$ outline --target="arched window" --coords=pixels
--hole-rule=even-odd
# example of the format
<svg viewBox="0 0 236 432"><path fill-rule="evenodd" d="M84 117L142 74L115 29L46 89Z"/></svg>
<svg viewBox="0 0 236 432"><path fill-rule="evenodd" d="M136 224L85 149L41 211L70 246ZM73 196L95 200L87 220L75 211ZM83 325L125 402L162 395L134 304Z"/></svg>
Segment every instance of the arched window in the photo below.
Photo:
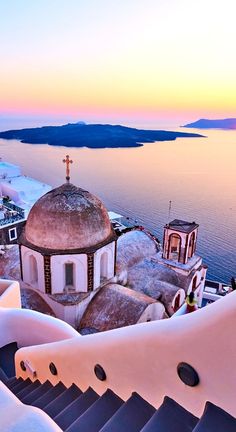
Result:
<svg viewBox="0 0 236 432"><path fill-rule="evenodd" d="M175 261L179 261L180 257L181 249L181 237L177 234L172 234L169 236L168 253L168 259Z"/></svg>
<svg viewBox="0 0 236 432"><path fill-rule="evenodd" d="M190 237L189 245L188 254L188 258L191 258L192 257L194 253L195 237L195 233L193 232Z"/></svg>
<svg viewBox="0 0 236 432"><path fill-rule="evenodd" d="M180 307L180 293L178 293L175 298L174 301L174 305L173 307L175 313Z"/></svg>
<svg viewBox="0 0 236 432"><path fill-rule="evenodd" d="M30 283L33 285L37 285L38 283L38 271L37 262L36 258L32 255L31 254L29 258L30 276Z"/></svg>
<svg viewBox="0 0 236 432"><path fill-rule="evenodd" d="M107 252L103 252L100 259L100 284L104 282L108 277L108 254Z"/></svg>
<svg viewBox="0 0 236 432"><path fill-rule="evenodd" d="M68 262L69 263L65 263L65 269L64 273L65 281L65 286L66 290L74 290L75 288L75 276L74 263Z"/></svg>
<svg viewBox="0 0 236 432"><path fill-rule="evenodd" d="M185 300L185 291L183 289L179 289L176 294L172 302L172 307L175 313L178 309L179 309L184 302Z"/></svg>
<svg viewBox="0 0 236 432"><path fill-rule="evenodd" d="M193 279L192 286L192 291L195 291L197 288L197 275L195 275Z"/></svg>

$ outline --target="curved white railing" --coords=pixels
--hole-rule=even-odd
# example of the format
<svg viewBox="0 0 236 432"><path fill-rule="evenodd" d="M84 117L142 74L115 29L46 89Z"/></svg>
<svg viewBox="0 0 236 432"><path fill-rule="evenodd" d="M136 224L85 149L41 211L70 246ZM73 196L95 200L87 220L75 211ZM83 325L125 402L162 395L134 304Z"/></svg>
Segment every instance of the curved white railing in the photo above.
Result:
<svg viewBox="0 0 236 432"><path fill-rule="evenodd" d="M21 309L20 287L18 282L7 280L0 280L0 347L12 342L17 342L19 347L49 343L63 340L78 336L78 332L65 322L44 314L31 310Z"/></svg>
<svg viewBox="0 0 236 432"><path fill-rule="evenodd" d="M58 319L52 317L32 310L20 309L12 309L0 308L0 326L1 330L0 335L0 347L12 342L17 342L18 347L37 345L69 339L74 337L78 337L78 333L68 324Z"/></svg>
<svg viewBox="0 0 236 432"><path fill-rule="evenodd" d="M164 394L170 396L196 415L201 416L206 400L210 400L235 416L236 412L235 398L236 388L236 370L235 366L236 352L235 332L236 322L236 291L219 301L193 313L161 321L145 323L101 333L81 337L77 336L68 340L39 346L21 348L16 354L17 376L28 377L28 372L23 372L20 366L21 361L28 360L36 372L39 380L43 382L48 379L55 384L61 380L68 386L74 381L83 391L90 385L100 394L109 388L126 400L134 390L156 407L162 402ZM195 387L186 386L179 378L177 372L177 365L181 362L185 362L193 366L199 375L200 383ZM106 381L99 381L94 372L95 364L101 365L106 374ZM49 366L52 361L58 370L56 376L50 373Z"/></svg>
<svg viewBox="0 0 236 432"><path fill-rule="evenodd" d="M12 307L17 308L21 308L21 300L19 283L15 281L9 280L0 280L0 307L5 307L7 308Z"/></svg>
<svg viewBox="0 0 236 432"><path fill-rule="evenodd" d="M62 432L61 430L51 418L42 411L37 408L22 404L4 384L0 382L0 404L1 432L7 432L11 431L20 432L30 431L41 432Z"/></svg>

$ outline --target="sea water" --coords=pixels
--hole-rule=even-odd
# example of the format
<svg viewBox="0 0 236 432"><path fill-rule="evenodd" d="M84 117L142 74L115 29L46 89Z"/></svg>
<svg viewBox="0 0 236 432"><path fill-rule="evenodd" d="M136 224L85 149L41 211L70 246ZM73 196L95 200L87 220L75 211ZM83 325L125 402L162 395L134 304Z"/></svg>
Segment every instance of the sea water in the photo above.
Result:
<svg viewBox="0 0 236 432"><path fill-rule="evenodd" d="M158 142L146 144L142 147L122 149L98 149L58 147L43 145L24 144L14 140L0 140L0 156L4 160L21 166L23 173L56 187L65 181L65 167L62 160L68 153L73 160L71 168L71 182L86 189L100 197L108 208L137 220L148 228L162 240L163 226L171 219L177 218L196 222L200 225L197 243L197 252L208 266L207 277L229 283L232 276L236 276L236 177L235 173L236 155L236 131L183 129L172 128L172 130L188 131L206 135L206 138L179 138L175 141ZM172 204L169 217L169 200ZM7 130L1 125L0 130Z"/></svg>

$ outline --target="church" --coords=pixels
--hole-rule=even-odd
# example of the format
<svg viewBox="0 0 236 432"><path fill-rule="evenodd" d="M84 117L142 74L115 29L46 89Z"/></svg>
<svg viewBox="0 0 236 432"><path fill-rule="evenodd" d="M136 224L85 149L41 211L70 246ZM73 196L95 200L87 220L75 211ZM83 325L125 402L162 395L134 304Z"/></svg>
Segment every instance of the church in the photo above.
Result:
<svg viewBox="0 0 236 432"><path fill-rule="evenodd" d="M153 321L171 316L183 304L188 293L193 291L200 306L206 275L206 268L202 263L202 259L195 254L198 226L195 222L175 220L165 225L163 246L142 227L133 227L118 236L109 218L108 212L101 200L90 193L70 183L70 166L72 162L68 155L63 161L66 165L66 183L48 192L36 201L29 213L27 221L19 240L22 286L30 290L34 298L38 296L48 305L53 315L67 322L83 334L102 331L146 321Z"/></svg>

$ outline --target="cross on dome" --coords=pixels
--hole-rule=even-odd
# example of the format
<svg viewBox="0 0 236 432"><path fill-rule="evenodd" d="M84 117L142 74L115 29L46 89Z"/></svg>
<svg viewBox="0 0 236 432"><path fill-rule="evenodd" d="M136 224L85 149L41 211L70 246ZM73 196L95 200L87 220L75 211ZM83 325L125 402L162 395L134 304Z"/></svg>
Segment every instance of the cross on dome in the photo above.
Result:
<svg viewBox="0 0 236 432"><path fill-rule="evenodd" d="M63 159L63 163L67 164L66 165L66 178L68 184L70 180L70 170L69 165L73 163L73 160L70 160L69 155L68 156L67 154L65 159Z"/></svg>

